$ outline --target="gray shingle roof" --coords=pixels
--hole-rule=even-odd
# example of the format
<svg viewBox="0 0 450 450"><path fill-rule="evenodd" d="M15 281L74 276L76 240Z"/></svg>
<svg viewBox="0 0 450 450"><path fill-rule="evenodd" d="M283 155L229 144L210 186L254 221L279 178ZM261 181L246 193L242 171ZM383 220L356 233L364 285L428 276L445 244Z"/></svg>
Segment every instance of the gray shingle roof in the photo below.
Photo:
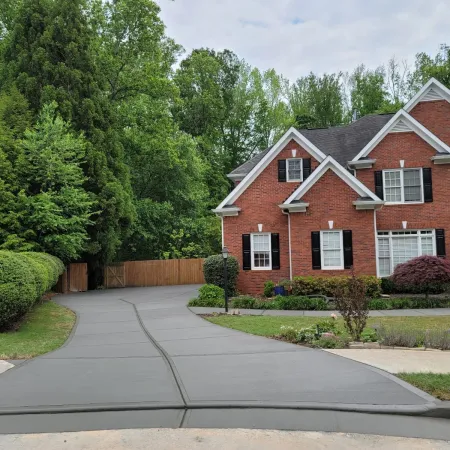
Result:
<svg viewBox="0 0 450 450"><path fill-rule="evenodd" d="M393 114L382 114L380 115L368 115L348 125L317 129L301 129L300 132L326 155L330 155L345 167L349 161L355 157L385 125L388 121L392 118ZM248 174L272 147L264 150L242 165L232 171L230 175L244 175Z"/></svg>

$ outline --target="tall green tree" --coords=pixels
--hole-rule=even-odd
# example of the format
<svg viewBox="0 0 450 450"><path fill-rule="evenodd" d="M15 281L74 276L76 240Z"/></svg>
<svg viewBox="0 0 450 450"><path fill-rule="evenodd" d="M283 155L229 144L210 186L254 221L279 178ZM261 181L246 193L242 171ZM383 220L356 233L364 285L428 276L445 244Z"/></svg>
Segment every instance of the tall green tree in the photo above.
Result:
<svg viewBox="0 0 450 450"><path fill-rule="evenodd" d="M17 161L16 168L20 189L17 199L18 203L15 208L18 226L9 237L3 246L7 248L31 249L50 253L66 261L77 259L86 248L89 237L87 232L94 203L88 193L82 187L85 180L81 166L84 160L86 142L82 136L73 134L68 123L64 122L60 116L56 115L56 102L44 106L34 130L25 131L25 136L21 143L23 149Z"/></svg>
<svg viewBox="0 0 450 450"><path fill-rule="evenodd" d="M349 80L350 88L351 104L349 112L354 119L354 114L358 118L378 111L382 108L386 98L386 93L384 88L385 80L385 72L383 66L371 71L363 65L359 65L352 73Z"/></svg>
<svg viewBox="0 0 450 450"><path fill-rule="evenodd" d="M58 111L64 120L71 122L75 130L84 132L87 140L86 161L83 165L86 177L85 187L94 197L100 211L89 231L90 238L88 252L91 271L114 259L133 219L134 213L128 169L123 160L123 149L115 125L116 118L108 99L104 94L106 80L95 62L95 36L87 20L88 6L84 0L61 2L54 0L24 0L17 13L15 25L7 40L5 60L8 77L6 82L15 85L26 98L35 116L45 104L54 101L58 102Z"/></svg>
<svg viewBox="0 0 450 450"><path fill-rule="evenodd" d="M415 91L419 90L432 76L449 88L450 86L450 46L446 44L442 44L436 56L431 56L423 52L416 55L415 66L414 70L410 77L411 84L411 88Z"/></svg>
<svg viewBox="0 0 450 450"><path fill-rule="evenodd" d="M342 74L325 74L321 77L311 73L308 76L300 78L289 88L289 103L293 114L296 119L298 127L328 127L342 124L345 120L345 116L342 87L341 82Z"/></svg>

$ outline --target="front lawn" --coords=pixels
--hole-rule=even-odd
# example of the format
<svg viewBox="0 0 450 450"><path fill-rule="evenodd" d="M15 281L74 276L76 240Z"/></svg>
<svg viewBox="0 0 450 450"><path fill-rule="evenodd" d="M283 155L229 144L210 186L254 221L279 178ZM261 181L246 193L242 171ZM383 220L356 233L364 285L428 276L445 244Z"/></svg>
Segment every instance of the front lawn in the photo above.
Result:
<svg viewBox="0 0 450 450"><path fill-rule="evenodd" d="M439 399L442 400L450 401L450 374L417 373L398 373L396 376Z"/></svg>
<svg viewBox="0 0 450 450"><path fill-rule="evenodd" d="M54 350L60 347L67 339L74 325L76 317L72 311L51 301L47 301L34 307L25 317L18 330L2 333L0 333L0 359L28 359Z"/></svg>
<svg viewBox="0 0 450 450"><path fill-rule="evenodd" d="M297 329L308 327L313 325L326 317L305 317L301 316L297 317L275 316L235 316L221 315L214 317L206 317L206 319L213 323L218 325L261 336L272 336L280 334L280 326L291 326ZM403 328L426 329L440 328L438 329L447 328L450 322L450 316L431 316L429 317L381 317L369 318L368 323L368 327L379 324L383 324L387 326L399 325ZM337 321L339 329L344 332L343 320L339 318Z"/></svg>

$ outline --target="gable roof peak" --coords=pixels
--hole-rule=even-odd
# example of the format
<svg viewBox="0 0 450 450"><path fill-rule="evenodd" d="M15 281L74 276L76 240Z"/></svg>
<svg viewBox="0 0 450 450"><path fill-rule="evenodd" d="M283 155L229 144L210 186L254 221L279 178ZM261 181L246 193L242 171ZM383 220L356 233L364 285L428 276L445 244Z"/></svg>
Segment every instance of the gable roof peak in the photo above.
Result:
<svg viewBox="0 0 450 450"><path fill-rule="evenodd" d="M404 107L404 111L410 112L417 104L421 102L441 100L445 100L450 102L450 89L449 89L435 78L430 78L428 81L413 97Z"/></svg>

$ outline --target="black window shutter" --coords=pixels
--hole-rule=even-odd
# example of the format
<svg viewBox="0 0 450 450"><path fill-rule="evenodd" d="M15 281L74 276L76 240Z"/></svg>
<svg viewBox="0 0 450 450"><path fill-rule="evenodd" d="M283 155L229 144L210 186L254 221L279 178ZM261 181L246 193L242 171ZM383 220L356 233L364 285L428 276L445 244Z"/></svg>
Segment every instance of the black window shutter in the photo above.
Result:
<svg viewBox="0 0 450 450"><path fill-rule="evenodd" d="M321 268L321 259L320 238L320 231L315 231L311 233L312 258L312 262L313 270L320 270Z"/></svg>
<svg viewBox="0 0 450 450"><path fill-rule="evenodd" d="M347 269L351 269L353 265L353 258L352 237L352 231L350 230L344 230L343 232L343 236L344 258L344 268Z"/></svg>
<svg viewBox="0 0 450 450"><path fill-rule="evenodd" d="M271 233L271 241L272 263L272 269L275 270L280 270L280 243L279 234L275 233Z"/></svg>
<svg viewBox="0 0 450 450"><path fill-rule="evenodd" d="M286 182L287 180L287 170L286 166L287 161L285 160L278 160L278 181L281 182Z"/></svg>
<svg viewBox="0 0 450 450"><path fill-rule="evenodd" d="M303 159L303 180L306 180L311 174L311 158L306 158L308 159Z"/></svg>
<svg viewBox="0 0 450 450"><path fill-rule="evenodd" d="M251 270L251 238L250 234L243 234L242 237L243 259L243 270Z"/></svg>
<svg viewBox="0 0 450 450"><path fill-rule="evenodd" d="M446 256L445 234L445 229L437 229L435 230L436 238L436 253L438 257L445 258Z"/></svg>
<svg viewBox="0 0 450 450"><path fill-rule="evenodd" d="M376 171L374 172L375 182L375 193L379 198L383 200L384 199L383 182L383 175L382 171Z"/></svg>
<svg viewBox="0 0 450 450"><path fill-rule="evenodd" d="M432 169L430 168L424 168L422 169L423 173L423 180L424 198L424 202L433 202L433 198L432 179Z"/></svg>

